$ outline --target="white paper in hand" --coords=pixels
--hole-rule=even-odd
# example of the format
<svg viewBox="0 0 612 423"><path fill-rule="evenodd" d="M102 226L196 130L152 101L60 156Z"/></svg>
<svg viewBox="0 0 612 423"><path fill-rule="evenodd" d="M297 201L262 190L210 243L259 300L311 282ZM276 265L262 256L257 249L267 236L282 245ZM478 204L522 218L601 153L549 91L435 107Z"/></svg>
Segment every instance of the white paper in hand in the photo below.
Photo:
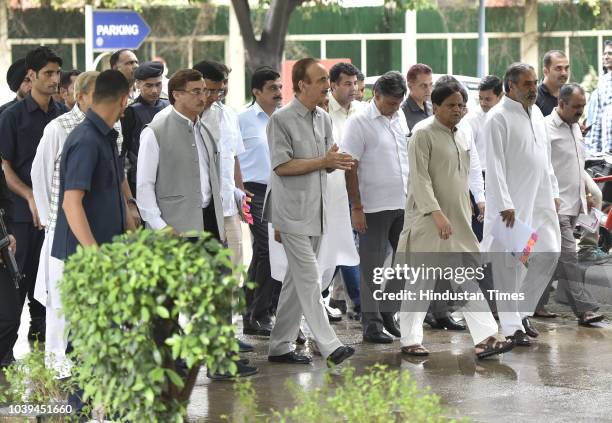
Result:
<svg viewBox="0 0 612 423"><path fill-rule="evenodd" d="M528 225L523 222L519 219L515 219L513 228L506 227L506 223L502 219L501 214L494 222L492 232L493 236L503 247L506 251L510 253L526 266L528 262L531 253L538 239L538 234Z"/></svg>
<svg viewBox="0 0 612 423"><path fill-rule="evenodd" d="M589 214L579 214L576 224L582 227L589 232L594 233L598 231L601 223L602 218L606 215L599 210L593 207Z"/></svg>

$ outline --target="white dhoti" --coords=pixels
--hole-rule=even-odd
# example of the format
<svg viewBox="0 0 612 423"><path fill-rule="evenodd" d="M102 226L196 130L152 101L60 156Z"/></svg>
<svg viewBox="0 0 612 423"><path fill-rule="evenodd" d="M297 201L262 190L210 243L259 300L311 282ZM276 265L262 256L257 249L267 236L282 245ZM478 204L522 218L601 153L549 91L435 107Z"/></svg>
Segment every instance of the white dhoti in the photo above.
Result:
<svg viewBox="0 0 612 423"><path fill-rule="evenodd" d="M46 305L45 357L45 367L55 369L61 377L69 376L72 363L66 356L67 340L67 333L66 322L63 313L58 284L63 275L64 262L51 256L51 250L53 243L54 231L47 231L41 251L34 295L36 300Z"/></svg>

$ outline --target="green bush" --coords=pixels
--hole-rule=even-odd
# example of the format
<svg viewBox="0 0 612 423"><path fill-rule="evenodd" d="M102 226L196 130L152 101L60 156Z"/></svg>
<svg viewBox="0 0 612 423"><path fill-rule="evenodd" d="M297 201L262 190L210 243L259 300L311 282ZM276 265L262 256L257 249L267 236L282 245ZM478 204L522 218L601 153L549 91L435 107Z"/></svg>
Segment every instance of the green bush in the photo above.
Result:
<svg viewBox="0 0 612 423"><path fill-rule="evenodd" d="M400 422L423 423L437 423L457 421L444 416L439 397L428 390L422 391L417 388L409 373L396 370L389 370L386 366L376 364L363 375L355 376L355 368L347 367L342 370L339 377L328 371L323 386L315 389L308 390L292 382L288 384L296 403L294 407L283 410L269 410L273 417L261 417L256 404L256 393L249 379L236 384L240 406L231 419L235 423L289 422L310 423L335 423L340 422L363 423L393 423ZM222 416L225 420L229 420L229 416Z"/></svg>
<svg viewBox="0 0 612 423"><path fill-rule="evenodd" d="M84 398L95 405L103 405L107 415L134 422L181 422L185 416L187 404L195 383L200 365L205 365L212 371L235 372L238 348L234 327L231 323L231 310L238 311L244 300L239 286L242 269L233 269L229 256L230 252L207 234L199 236L191 242L165 231L138 230L115 238L113 243L103 245L99 248L78 248L66 263L64 277L60 284L61 294L74 352L72 357L76 364L75 381L84 391ZM185 360L187 371L177 366L177 359Z"/></svg>
<svg viewBox="0 0 612 423"><path fill-rule="evenodd" d="M45 368L45 356L44 349L40 348L39 344L35 342L30 353L20 360L3 369L7 386L0 390L0 405L17 404L37 404L50 405L55 403L59 405L66 404L68 394L75 390L70 380L60 379L57 370ZM67 415L48 416L45 421L52 422L63 422L69 419Z"/></svg>

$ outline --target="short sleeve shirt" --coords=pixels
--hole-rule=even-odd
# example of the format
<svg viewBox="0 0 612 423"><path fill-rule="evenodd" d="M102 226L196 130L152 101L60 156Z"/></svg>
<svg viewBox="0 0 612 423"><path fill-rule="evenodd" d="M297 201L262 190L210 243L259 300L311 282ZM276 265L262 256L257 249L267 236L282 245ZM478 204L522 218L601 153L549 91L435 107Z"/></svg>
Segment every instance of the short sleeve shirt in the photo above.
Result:
<svg viewBox="0 0 612 423"><path fill-rule="evenodd" d="M558 98L552 95L544 83L543 83L538 86L538 93L537 97L536 104L540 109L542 113L545 117L551 114L554 109L558 104Z"/></svg>
<svg viewBox="0 0 612 423"><path fill-rule="evenodd" d="M111 128L94 112L90 110L87 114L85 120L71 132L65 143L60 164L60 183L59 204L63 203L65 192L69 190L84 190L83 204L88 222L96 242L100 244L111 242L113 237L124 232L126 227L124 200L121 187L124 178L123 167L116 144L118 133L115 129ZM51 255L63 260L75 252L79 243L69 227L64 211L60 206Z"/></svg>
<svg viewBox="0 0 612 423"><path fill-rule="evenodd" d="M331 120L328 114L319 107L310 112L296 97L291 103L276 112L271 116L267 129L272 171L264 208L264 215L279 232L300 235L319 236L323 233L326 183L327 173L325 169L317 170L304 175L290 176L278 176L274 171L277 167L294 159L312 159L324 156L333 143L333 137Z"/></svg>
<svg viewBox="0 0 612 423"><path fill-rule="evenodd" d="M365 213L374 213L389 210L403 210L405 205L409 173L408 154L408 128L405 120L400 110L390 117L383 116L373 100L367 107L350 117L346 123L341 148L359 162L357 168L361 201Z"/></svg>
<svg viewBox="0 0 612 423"><path fill-rule="evenodd" d="M416 124L421 121L424 120L433 114L432 108L430 103L426 101L424 104L424 109L421 109L412 98L413 97L408 96L405 101L402 105L401 108L404 114L408 128L411 131Z"/></svg>
<svg viewBox="0 0 612 423"><path fill-rule="evenodd" d="M17 102L5 110L0 117L0 152L3 158L11 163L12 168L24 184L31 187L31 169L38 145L42 137L45 126L52 120L68 111L64 105L51 99L49 103L48 111L44 112L29 93L22 101ZM14 222L31 222L32 218L27 201L17 195L13 194L14 206Z"/></svg>

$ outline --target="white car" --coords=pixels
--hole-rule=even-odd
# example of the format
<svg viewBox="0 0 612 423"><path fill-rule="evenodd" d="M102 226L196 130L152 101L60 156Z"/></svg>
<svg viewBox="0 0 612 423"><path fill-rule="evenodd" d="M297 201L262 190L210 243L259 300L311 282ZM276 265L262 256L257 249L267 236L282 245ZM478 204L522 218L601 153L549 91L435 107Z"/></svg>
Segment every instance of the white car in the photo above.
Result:
<svg viewBox="0 0 612 423"><path fill-rule="evenodd" d="M468 95L468 109L476 106L479 104L478 99L478 87L480 82L480 78L460 75L452 75L466 88ZM372 89L375 83L379 76L371 76L365 78L365 86ZM432 74L432 80L434 84L443 74Z"/></svg>

